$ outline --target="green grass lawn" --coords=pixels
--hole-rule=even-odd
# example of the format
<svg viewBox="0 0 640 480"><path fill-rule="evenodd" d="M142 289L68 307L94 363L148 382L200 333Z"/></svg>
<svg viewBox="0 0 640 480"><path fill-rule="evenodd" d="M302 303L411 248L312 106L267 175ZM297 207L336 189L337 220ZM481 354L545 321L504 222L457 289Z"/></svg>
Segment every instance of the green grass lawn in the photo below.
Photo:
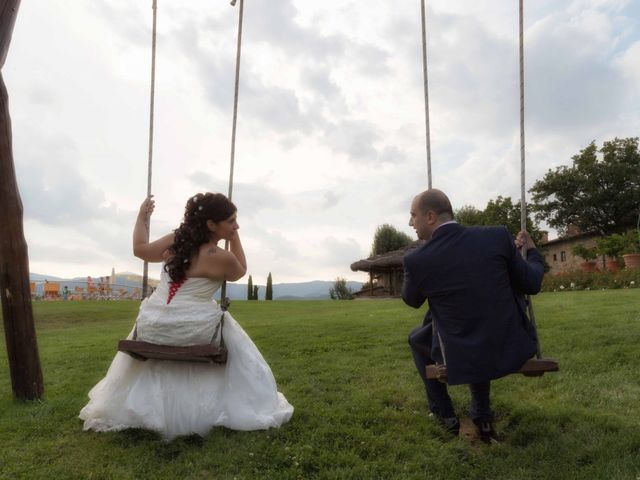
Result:
<svg viewBox="0 0 640 480"><path fill-rule="evenodd" d="M397 300L338 302L235 302L230 310L258 346L274 371L280 389L296 409L291 422L277 430L248 432L214 429L206 438L184 437L167 444L153 433L138 430L103 434L84 432L77 414L87 400L87 392L105 373L115 352L116 341L128 334L137 313L137 302L39 302L34 304L46 394L42 402L17 403L12 399L5 346L0 351L0 478L49 478L310 479L640 479L640 292L636 290L605 291L547 293L534 298L544 354L560 360L561 372L533 379L513 375L493 383L492 397L497 416L497 430L505 439L500 445L488 446L448 437L427 415L424 391L412 361L406 339L411 328L420 323L424 312L410 309ZM450 389L459 413L464 414L469 402L465 386Z"/></svg>

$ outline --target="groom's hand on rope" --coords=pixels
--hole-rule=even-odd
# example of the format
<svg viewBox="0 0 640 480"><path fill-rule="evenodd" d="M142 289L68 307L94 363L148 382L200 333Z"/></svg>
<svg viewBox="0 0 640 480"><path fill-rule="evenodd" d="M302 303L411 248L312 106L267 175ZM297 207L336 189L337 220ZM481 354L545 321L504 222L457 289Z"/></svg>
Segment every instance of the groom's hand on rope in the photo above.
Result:
<svg viewBox="0 0 640 480"><path fill-rule="evenodd" d="M533 249L531 248L536 248L535 244L530 234L525 230L521 230L518 234L515 241L516 247L519 249L526 245L526 250Z"/></svg>

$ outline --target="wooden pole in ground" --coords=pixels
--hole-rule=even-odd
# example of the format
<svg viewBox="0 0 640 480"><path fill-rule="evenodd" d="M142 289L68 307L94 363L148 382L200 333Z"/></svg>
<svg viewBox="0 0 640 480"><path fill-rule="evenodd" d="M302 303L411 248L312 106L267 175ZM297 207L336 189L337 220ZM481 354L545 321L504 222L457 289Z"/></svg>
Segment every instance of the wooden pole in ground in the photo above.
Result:
<svg viewBox="0 0 640 480"><path fill-rule="evenodd" d="M0 213L0 223L2 227L0 237L0 294L10 372L14 397L21 400L41 398L44 390L33 317L29 280L29 266L27 248L23 230L23 209L17 185L12 150L11 124L8 106L8 94L1 71L6 58L19 5L21 0L4 0L0 10Z"/></svg>

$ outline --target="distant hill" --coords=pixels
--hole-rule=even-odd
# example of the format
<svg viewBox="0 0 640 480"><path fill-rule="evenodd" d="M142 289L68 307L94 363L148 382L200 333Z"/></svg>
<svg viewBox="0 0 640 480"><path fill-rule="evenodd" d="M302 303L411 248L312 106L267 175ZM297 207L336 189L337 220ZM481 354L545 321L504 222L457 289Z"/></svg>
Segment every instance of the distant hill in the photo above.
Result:
<svg viewBox="0 0 640 480"><path fill-rule="evenodd" d="M86 287L87 280L87 276L70 278L63 278L50 275L45 275L34 273L30 273L29 276L31 282L43 282L46 280L50 282L57 282L61 284L67 284L75 286L81 285ZM140 287L142 283L142 276L138 274L127 272L117 273L115 275L114 283L119 286L136 288L134 287ZM160 282L157 279L149 278L149 285L155 286ZM99 283L100 277L98 276L90 276L96 285Z"/></svg>
<svg viewBox="0 0 640 480"><path fill-rule="evenodd" d="M30 281L39 282L41 282L45 280L56 281L60 281L64 280L62 278L49 275L43 275L35 273L30 273L29 275Z"/></svg>
<svg viewBox="0 0 640 480"><path fill-rule="evenodd" d="M274 300L316 300L329 299L329 290L333 287L334 281L325 281L318 280L314 281L297 283L282 283L273 285L273 296ZM232 300L246 300L247 296L247 284L237 284L231 283L227 285L227 296ZM361 282L349 281L346 286L353 291L359 291L364 283ZM263 300L266 288L264 285L258 285L259 289L258 294L259 299Z"/></svg>
<svg viewBox="0 0 640 480"><path fill-rule="evenodd" d="M333 287L334 281L325 281L318 280L309 282L273 284L273 300L320 300L329 299L329 290ZM39 283L45 280L52 282L58 282L62 285L68 284L70 289L76 286L86 288L86 277L78 277L70 279L66 279L49 275L30 273L30 281ZM118 286L130 288L140 287L142 278L139 274L129 272L115 273L115 282ZM228 283L227 288L227 295L230 300L247 300L247 284ZM346 286L354 292L360 290L363 284L362 282L349 281ZM258 294L259 299L263 301L266 289L265 285L258 285L259 289ZM149 285L157 286L158 280L149 278ZM100 277L92 277L97 286ZM219 290L214 298L219 299ZM38 285L37 289L39 293L42 287Z"/></svg>

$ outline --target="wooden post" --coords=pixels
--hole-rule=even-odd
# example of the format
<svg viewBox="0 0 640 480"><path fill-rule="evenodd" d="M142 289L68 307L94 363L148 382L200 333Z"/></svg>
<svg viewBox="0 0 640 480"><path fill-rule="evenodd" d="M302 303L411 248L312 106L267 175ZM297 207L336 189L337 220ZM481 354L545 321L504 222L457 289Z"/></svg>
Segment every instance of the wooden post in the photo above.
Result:
<svg viewBox="0 0 640 480"><path fill-rule="evenodd" d="M30 293L28 253L23 231L23 210L16 180L12 149L11 123L8 106L8 94L1 72L5 62L19 5L21 0L4 0L0 12L0 214L0 224L2 228L0 236L0 294L9 364L13 393L16 398L23 400L40 398L43 393L43 381L37 345Z"/></svg>

